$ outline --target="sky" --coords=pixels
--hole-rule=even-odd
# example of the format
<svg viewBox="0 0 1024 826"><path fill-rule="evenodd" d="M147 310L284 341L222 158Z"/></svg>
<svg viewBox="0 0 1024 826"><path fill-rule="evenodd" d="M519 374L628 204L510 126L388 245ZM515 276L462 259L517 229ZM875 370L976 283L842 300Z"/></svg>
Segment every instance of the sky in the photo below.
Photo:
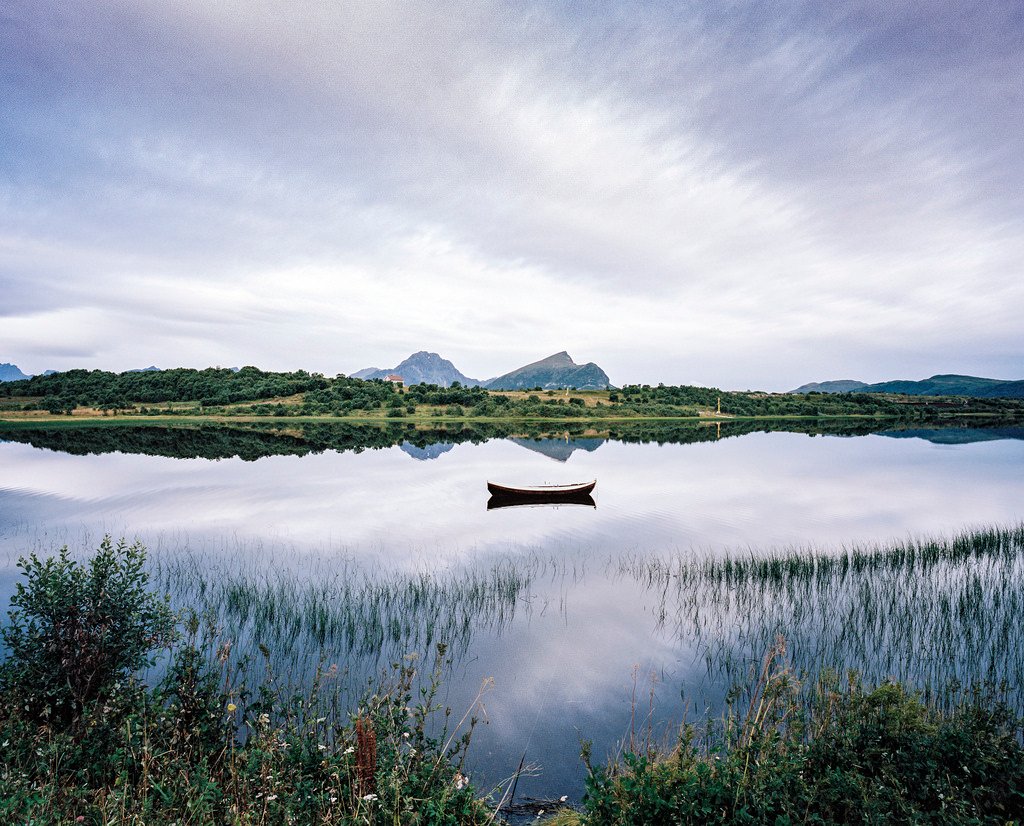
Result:
<svg viewBox="0 0 1024 826"><path fill-rule="evenodd" d="M852 378L871 382L952 373L1024 379L1024 8L1020 0L692 2L326 0L282 3L253 0L4 0L0 5L0 358L33 374L45 369L240 366L337 374L393 366L416 350L439 352L468 376L485 379L562 350L604 368L614 384L658 382L783 391L809 381Z"/></svg>

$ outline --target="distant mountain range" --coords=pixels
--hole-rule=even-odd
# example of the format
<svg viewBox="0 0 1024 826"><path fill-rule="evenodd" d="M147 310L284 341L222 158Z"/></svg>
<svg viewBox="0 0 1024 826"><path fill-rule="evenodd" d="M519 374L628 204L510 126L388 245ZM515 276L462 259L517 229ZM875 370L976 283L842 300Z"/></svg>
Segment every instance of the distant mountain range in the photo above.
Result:
<svg viewBox="0 0 1024 826"><path fill-rule="evenodd" d="M446 387L457 381L464 386L481 386L487 389L504 390L531 389L537 387L544 389L605 389L611 386L608 375L594 363L579 365L564 351L524 366L498 377L486 381L482 381L465 376L448 360L435 353L421 351L415 353L392 369L366 368L351 374L351 378L372 379L385 379L391 375L398 375L406 385L428 383Z"/></svg>
<svg viewBox="0 0 1024 826"><path fill-rule="evenodd" d="M963 396L977 398L1024 398L1024 380L1011 381L950 374L945 374L918 381L900 380L872 384L851 380L841 380L806 384L789 393L797 394L813 392L832 393L885 393L934 396Z"/></svg>
<svg viewBox="0 0 1024 826"><path fill-rule="evenodd" d="M23 373L16 365L9 363L0 363L0 382L7 381L12 381L25 380L33 377L32 375ZM41 375L51 375L60 371L49 369L44 371Z"/></svg>
<svg viewBox="0 0 1024 826"><path fill-rule="evenodd" d="M0 382L9 381L18 381L33 378L33 374L24 374L16 365L9 363L0 363ZM161 369L154 366L135 369L124 371L129 373L138 372L149 372L158 371ZM51 369L47 369L41 375L46 376L58 373L59 371ZM232 369L237 371L237 367Z"/></svg>

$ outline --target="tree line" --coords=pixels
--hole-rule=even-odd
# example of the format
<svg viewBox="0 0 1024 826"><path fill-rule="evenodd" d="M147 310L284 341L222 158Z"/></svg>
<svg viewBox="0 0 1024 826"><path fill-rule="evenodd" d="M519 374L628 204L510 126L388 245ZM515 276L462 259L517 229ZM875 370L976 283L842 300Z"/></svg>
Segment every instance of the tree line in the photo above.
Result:
<svg viewBox="0 0 1024 826"><path fill-rule="evenodd" d="M0 398L23 399L22 408L67 413L78 407L160 414L208 412L278 416L344 416L376 411L398 419L430 407L430 413L451 417L567 419L637 417L693 417L710 410L727 416L786 417L867 416L916 420L967 413L995 413L1019 417L1024 411L1024 400L959 398L942 400L873 393L827 394L788 394L728 391L697 386L629 385L599 396L592 406L581 396L539 390L518 397L474 387L416 384L407 388L378 379L362 380L339 375L332 378L306 371L270 372L249 366L237 370L217 368L118 373L96 370L74 370L0 384ZM191 403L192 409L182 410L181 403Z"/></svg>

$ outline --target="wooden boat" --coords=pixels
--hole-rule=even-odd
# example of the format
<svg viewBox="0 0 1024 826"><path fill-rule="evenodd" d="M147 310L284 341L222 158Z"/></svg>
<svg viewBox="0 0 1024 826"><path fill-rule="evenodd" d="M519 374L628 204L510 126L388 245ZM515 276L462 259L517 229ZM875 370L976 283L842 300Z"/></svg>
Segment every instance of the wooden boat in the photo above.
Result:
<svg viewBox="0 0 1024 826"><path fill-rule="evenodd" d="M488 481L486 486L492 495L520 498L536 498L548 501L553 501L561 497L573 498L587 495L591 493L596 485L596 480L592 481L559 485L521 486L516 487L503 485Z"/></svg>

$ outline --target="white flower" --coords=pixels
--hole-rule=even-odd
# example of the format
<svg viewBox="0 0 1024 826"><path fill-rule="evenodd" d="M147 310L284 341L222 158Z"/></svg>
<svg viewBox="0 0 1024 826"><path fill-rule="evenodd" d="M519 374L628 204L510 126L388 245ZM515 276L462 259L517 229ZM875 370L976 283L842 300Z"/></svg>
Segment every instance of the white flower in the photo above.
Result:
<svg viewBox="0 0 1024 826"><path fill-rule="evenodd" d="M325 744L318 744L318 749L321 751L326 751L327 747Z"/></svg>
<svg viewBox="0 0 1024 826"><path fill-rule="evenodd" d="M349 755L355 752L355 747L353 746L349 746L344 752L345 755Z"/></svg>
<svg viewBox="0 0 1024 826"><path fill-rule="evenodd" d="M453 784L456 790L461 790L467 786L469 781L467 777L458 772L457 772L453 779Z"/></svg>
<svg viewBox="0 0 1024 826"><path fill-rule="evenodd" d="M273 795L268 795L266 799L267 801L271 801L276 800L278 796L275 794L271 794Z"/></svg>
<svg viewBox="0 0 1024 826"><path fill-rule="evenodd" d="M559 798L559 802L561 802L563 803L567 801L567 795L564 795Z"/></svg>
<svg viewBox="0 0 1024 826"><path fill-rule="evenodd" d="M378 799L378 795L371 793L366 795L361 798L365 801L374 801Z"/></svg>
<svg viewBox="0 0 1024 826"><path fill-rule="evenodd" d="M333 796L329 799L332 804L336 802L337 802L338 798Z"/></svg>

